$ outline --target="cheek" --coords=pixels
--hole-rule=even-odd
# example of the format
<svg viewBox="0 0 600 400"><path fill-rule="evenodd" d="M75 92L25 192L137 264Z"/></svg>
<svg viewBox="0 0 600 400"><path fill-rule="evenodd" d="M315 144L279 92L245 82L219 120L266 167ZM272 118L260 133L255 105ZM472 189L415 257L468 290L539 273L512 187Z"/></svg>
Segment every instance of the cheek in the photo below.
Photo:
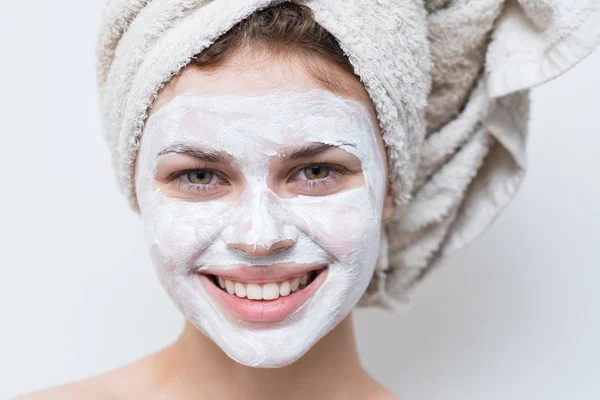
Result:
<svg viewBox="0 0 600 400"><path fill-rule="evenodd" d="M191 273L194 262L201 253L213 243L218 234L220 225L218 221L227 216L231 208L228 204L220 202L209 202L201 203L172 202L156 193L156 199L150 205L147 201L142 209L142 218L144 222L146 235L150 248L152 257L156 267L166 274L176 273L177 275Z"/></svg>
<svg viewBox="0 0 600 400"><path fill-rule="evenodd" d="M376 209L370 201L368 192L363 188L356 188L333 195L319 198L302 196L291 201L290 210L299 220L299 227L328 252L335 256L341 264L362 264L370 261L369 254L378 241L381 220Z"/></svg>

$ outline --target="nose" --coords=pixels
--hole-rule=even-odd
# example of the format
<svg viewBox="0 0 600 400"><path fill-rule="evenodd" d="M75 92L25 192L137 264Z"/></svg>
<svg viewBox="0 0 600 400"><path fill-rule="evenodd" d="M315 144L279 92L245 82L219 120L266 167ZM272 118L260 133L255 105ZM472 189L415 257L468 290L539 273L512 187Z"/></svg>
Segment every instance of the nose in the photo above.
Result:
<svg viewBox="0 0 600 400"><path fill-rule="evenodd" d="M285 222L286 218L286 213L276 194L267 188L266 182L260 181L256 182L249 182L248 186L249 190L243 194L242 201L236 214L232 215L234 219L229 222L230 224L223 234L224 241L230 249L240 250L252 257L265 257L277 250L294 246L297 238L295 229L291 229Z"/></svg>
<svg viewBox="0 0 600 400"><path fill-rule="evenodd" d="M288 239L280 240L276 242L269 246L261 245L256 245L241 243L229 243L229 247L238 249L244 251L245 253L254 257L265 257L267 256L276 250L284 248L293 246L295 244L294 240Z"/></svg>

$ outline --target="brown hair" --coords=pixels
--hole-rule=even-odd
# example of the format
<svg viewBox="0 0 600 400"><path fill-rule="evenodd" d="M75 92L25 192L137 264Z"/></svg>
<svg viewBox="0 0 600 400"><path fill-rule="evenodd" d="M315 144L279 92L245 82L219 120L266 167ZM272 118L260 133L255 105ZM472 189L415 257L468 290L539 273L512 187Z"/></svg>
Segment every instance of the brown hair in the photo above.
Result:
<svg viewBox="0 0 600 400"><path fill-rule="evenodd" d="M301 55L303 63L310 73L328 89L335 92L344 92L351 90L348 84L348 77L361 81L356 74L352 65L333 35L328 32L315 21L312 10L308 6L287 2L257 11L235 25L226 33L220 37L210 46L192 59L190 66L198 67L203 69L214 68L221 65L238 50L245 49L261 50L271 56L278 56ZM319 62L324 60L329 61L329 65ZM335 69L330 66L336 66L342 69Z"/></svg>

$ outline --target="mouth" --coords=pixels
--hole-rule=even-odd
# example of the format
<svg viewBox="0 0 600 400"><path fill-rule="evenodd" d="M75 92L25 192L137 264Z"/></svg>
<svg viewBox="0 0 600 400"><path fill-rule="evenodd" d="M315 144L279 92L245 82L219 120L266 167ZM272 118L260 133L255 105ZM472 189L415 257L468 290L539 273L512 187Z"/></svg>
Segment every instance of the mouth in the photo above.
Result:
<svg viewBox="0 0 600 400"><path fill-rule="evenodd" d="M284 319L293 313L309 299L323 283L327 275L328 265L282 280L267 282L241 282L214 274L202 273L197 273L207 291L228 313L236 318L251 322L274 322Z"/></svg>

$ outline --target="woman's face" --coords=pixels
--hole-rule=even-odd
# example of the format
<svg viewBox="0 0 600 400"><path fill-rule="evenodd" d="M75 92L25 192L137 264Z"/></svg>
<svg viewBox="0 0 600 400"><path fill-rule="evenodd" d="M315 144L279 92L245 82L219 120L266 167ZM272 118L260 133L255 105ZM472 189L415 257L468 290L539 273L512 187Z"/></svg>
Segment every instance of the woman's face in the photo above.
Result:
<svg viewBox="0 0 600 400"><path fill-rule="evenodd" d="M247 53L238 68L235 60L212 72L189 68L159 94L146 123L136 165L136 191L152 257L159 279L185 317L236 361L253 367L280 367L294 362L347 316L367 288L379 253L381 222L394 210L387 186L387 163L375 113L363 85L346 77L355 94L347 97L328 91L299 64L272 58L263 62Z"/></svg>

